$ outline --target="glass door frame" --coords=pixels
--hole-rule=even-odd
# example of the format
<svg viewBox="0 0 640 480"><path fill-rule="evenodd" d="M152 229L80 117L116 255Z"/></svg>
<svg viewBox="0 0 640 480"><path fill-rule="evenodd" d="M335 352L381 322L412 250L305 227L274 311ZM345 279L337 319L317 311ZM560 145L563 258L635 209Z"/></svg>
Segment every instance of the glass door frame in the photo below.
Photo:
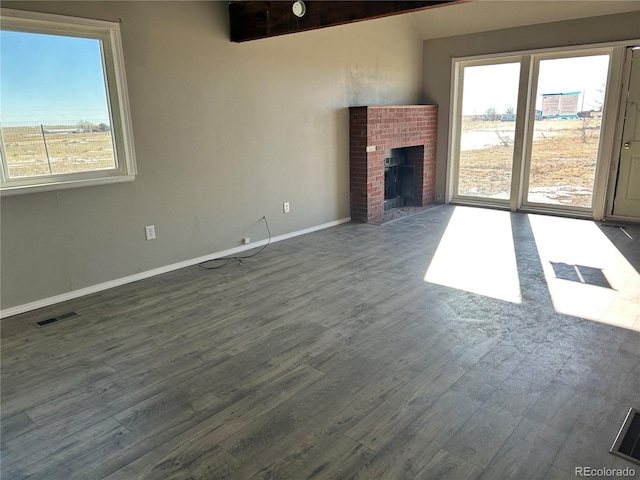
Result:
<svg viewBox="0 0 640 480"><path fill-rule="evenodd" d="M610 83L612 75L612 66L614 59L614 50L611 46L573 51L565 51L536 54L531 56L531 71L529 87L529 96L530 107L527 112L527 119L528 127L526 131L525 143L526 147L523 157L523 171L521 187L519 193L518 208L525 211L546 213L551 212L558 212L580 216L593 216L594 208L599 191L598 186L598 178L601 176L605 127L605 114L610 95ZM594 182L592 190L592 202L591 207L582 207L563 205L555 205L528 200L530 175L532 164L533 139L535 122L535 105L538 94L538 85L540 65L540 61L594 56L596 55L609 55L609 62L606 74L606 83L602 108L602 117L597 149Z"/></svg>
<svg viewBox="0 0 640 480"><path fill-rule="evenodd" d="M516 156L515 150L518 137L518 125L521 114L519 107L524 64L522 55L497 56L493 56L479 59L462 60L453 64L453 77L454 84L450 122L449 159L456 159L451 162L450 176L448 180L449 194L447 201L453 203L468 203L506 208L510 208L510 199L496 199L464 195L458 195L459 183L462 125L462 118L464 75L465 67L487 66L511 63L520 63L520 69L518 100L518 104L516 112L516 126L514 144L514 160ZM513 160L512 162L512 186L513 184Z"/></svg>
<svg viewBox="0 0 640 480"><path fill-rule="evenodd" d="M601 44L554 48L467 57L452 58L449 128L449 138L447 156L448 163L445 196L445 203L481 206L531 212L600 219L605 217L606 196L610 188L610 166L616 149L614 137L618 115L623 62L626 47L634 44L634 40ZM531 162L531 149L535 116L535 103L540 60L556 58L566 58L595 55L610 54L606 87L602 111L602 122L597 156L592 208L557 206L525 201L528 184L528 174ZM463 68L468 66L510 63L520 61L520 74L513 155L511 195L509 201L457 195L458 183L462 114Z"/></svg>
<svg viewBox="0 0 640 480"><path fill-rule="evenodd" d="M625 121L626 111L628 107L628 91L630 87L632 60L632 50L640 49L640 39L635 42L629 42L624 48L623 58L622 77L620 84L620 91L612 100L618 99L619 105L613 142L613 152L611 164L608 174L609 176L608 181L610 186L606 192L606 201L604 211L604 219L615 221L629 221L636 222L637 218L622 217L614 214L614 200L616 192L617 183L620 164L620 157L623 146L623 133Z"/></svg>

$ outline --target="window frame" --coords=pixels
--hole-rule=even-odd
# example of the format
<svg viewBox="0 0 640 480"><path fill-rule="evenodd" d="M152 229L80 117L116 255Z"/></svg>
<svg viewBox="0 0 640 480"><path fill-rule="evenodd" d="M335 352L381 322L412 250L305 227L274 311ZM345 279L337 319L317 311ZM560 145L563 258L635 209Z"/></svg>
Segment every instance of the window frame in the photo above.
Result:
<svg viewBox="0 0 640 480"><path fill-rule="evenodd" d="M114 22L42 13L0 8L0 30L59 35L100 40L105 84L110 117L116 167L111 169L83 172L35 176L31 177L9 178L1 127L0 132L0 196L4 196L131 181L135 179L137 172L129 103L120 30L120 25Z"/></svg>
<svg viewBox="0 0 640 480"><path fill-rule="evenodd" d="M451 101L450 130L448 150L449 165L448 172L449 177L447 202L472 203L491 206L498 208L508 208L510 204L510 199L493 199L459 194L460 157L461 150L464 74L466 67L488 66L515 63L519 63L519 87L521 87L522 75L528 75L528 71L522 72L526 67L523 55L513 54L506 54L502 55L471 57L459 59L454 58L452 65L452 80ZM513 153L514 157L518 154L520 145L514 141ZM516 138L519 131L520 124L516 120L515 125ZM516 162L512 160L512 177L511 182L513 185L513 175ZM520 101L520 88L518 97L518 108Z"/></svg>
<svg viewBox="0 0 640 480"><path fill-rule="evenodd" d="M600 220L608 216L607 211L611 211L610 199L612 185L616 185L614 168L616 149L620 147L614 143L614 133L620 129L618 114L622 77L623 55L626 47L638 44L640 39L635 39L564 46L456 57L451 57L449 111L445 202L463 205L474 205L537 213L547 213ZM576 207L557 208L553 206L523 202L523 186L529 153L528 137L535 112L535 106L530 105L529 97L533 79L533 68L536 58L585 55L602 50L610 50L610 60L607 78L607 90L603 105L603 116L591 209ZM516 119L516 137L514 143L514 159L512 177L512 191L509 205L498 205L485 199L478 199L456 196L455 143L458 134L455 115L461 89L458 73L459 64L470 62L490 62L506 57L522 57L519 104L527 108L518 108Z"/></svg>
<svg viewBox="0 0 640 480"><path fill-rule="evenodd" d="M528 112L526 136L524 140L526 146L525 153L522 159L523 170L518 201L520 208L532 211L551 211L560 210L578 216L593 217L603 197L601 185L602 171L606 169L604 165L610 163L606 146L610 139L612 131L609 117L611 92L615 90L615 86L611 83L619 67L618 58L624 47L616 46L596 46L579 49L566 49L533 54L531 60L531 78L529 89L532 105ZM602 118L596 153L596 163L594 171L594 181L592 189L592 203L590 207L567 206L557 207L529 200L530 179L530 173L532 166L533 139L535 124L535 100L538 96L540 65L541 61L568 58L590 57L588 56L603 55L608 56L608 64L605 79L606 86L601 108Z"/></svg>

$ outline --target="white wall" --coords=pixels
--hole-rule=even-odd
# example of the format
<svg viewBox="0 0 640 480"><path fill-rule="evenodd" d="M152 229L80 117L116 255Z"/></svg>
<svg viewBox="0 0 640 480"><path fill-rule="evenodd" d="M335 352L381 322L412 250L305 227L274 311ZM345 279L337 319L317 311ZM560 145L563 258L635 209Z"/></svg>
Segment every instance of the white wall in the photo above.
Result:
<svg viewBox="0 0 640 480"><path fill-rule="evenodd" d="M422 43L407 15L239 44L229 42L227 2L25 2L3 2L3 7L55 13L122 22L121 26L139 175L133 183L6 197L1 200L1 305L2 310L238 246L245 235L259 240L266 237L260 218L266 214L275 236L349 217L348 107L354 105L410 104L418 102L422 85ZM144 225L155 225L158 239L145 242ZM282 201L291 201L291 214L282 215Z"/></svg>

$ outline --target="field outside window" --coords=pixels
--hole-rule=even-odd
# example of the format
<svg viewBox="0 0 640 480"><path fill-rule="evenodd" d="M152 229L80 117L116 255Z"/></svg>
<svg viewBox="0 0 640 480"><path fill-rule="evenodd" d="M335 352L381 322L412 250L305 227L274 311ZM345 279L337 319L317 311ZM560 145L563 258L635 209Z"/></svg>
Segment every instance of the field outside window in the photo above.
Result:
<svg viewBox="0 0 640 480"><path fill-rule="evenodd" d="M502 64L470 66L464 67L464 82L462 96L462 110L458 188L458 195L506 200L510 197L516 113L520 67L520 62L500 63ZM498 89L490 87L498 82L502 86Z"/></svg>
<svg viewBox="0 0 640 480"><path fill-rule="evenodd" d="M0 36L0 68L2 72L0 115L2 166L2 194L8 194L130 180L136 172L129 118L118 24L15 11L3 9Z"/></svg>
<svg viewBox="0 0 640 480"><path fill-rule="evenodd" d="M537 117L534 121L530 172L528 180L527 202L534 203L590 208L592 204L604 101L609 61L609 54L568 58L544 59L539 62L536 104Z"/></svg>

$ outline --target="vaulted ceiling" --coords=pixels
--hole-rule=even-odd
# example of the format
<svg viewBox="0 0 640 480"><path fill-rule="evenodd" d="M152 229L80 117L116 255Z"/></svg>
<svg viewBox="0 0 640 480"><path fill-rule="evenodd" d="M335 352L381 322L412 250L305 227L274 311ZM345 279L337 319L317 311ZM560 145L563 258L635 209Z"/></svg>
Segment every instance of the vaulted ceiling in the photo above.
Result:
<svg viewBox="0 0 640 480"><path fill-rule="evenodd" d="M447 5L447 6L409 14L423 40L528 25L621 13L640 10L640 0L617 1L613 0L475 0L470 2ZM640 38L640 26L637 34Z"/></svg>

